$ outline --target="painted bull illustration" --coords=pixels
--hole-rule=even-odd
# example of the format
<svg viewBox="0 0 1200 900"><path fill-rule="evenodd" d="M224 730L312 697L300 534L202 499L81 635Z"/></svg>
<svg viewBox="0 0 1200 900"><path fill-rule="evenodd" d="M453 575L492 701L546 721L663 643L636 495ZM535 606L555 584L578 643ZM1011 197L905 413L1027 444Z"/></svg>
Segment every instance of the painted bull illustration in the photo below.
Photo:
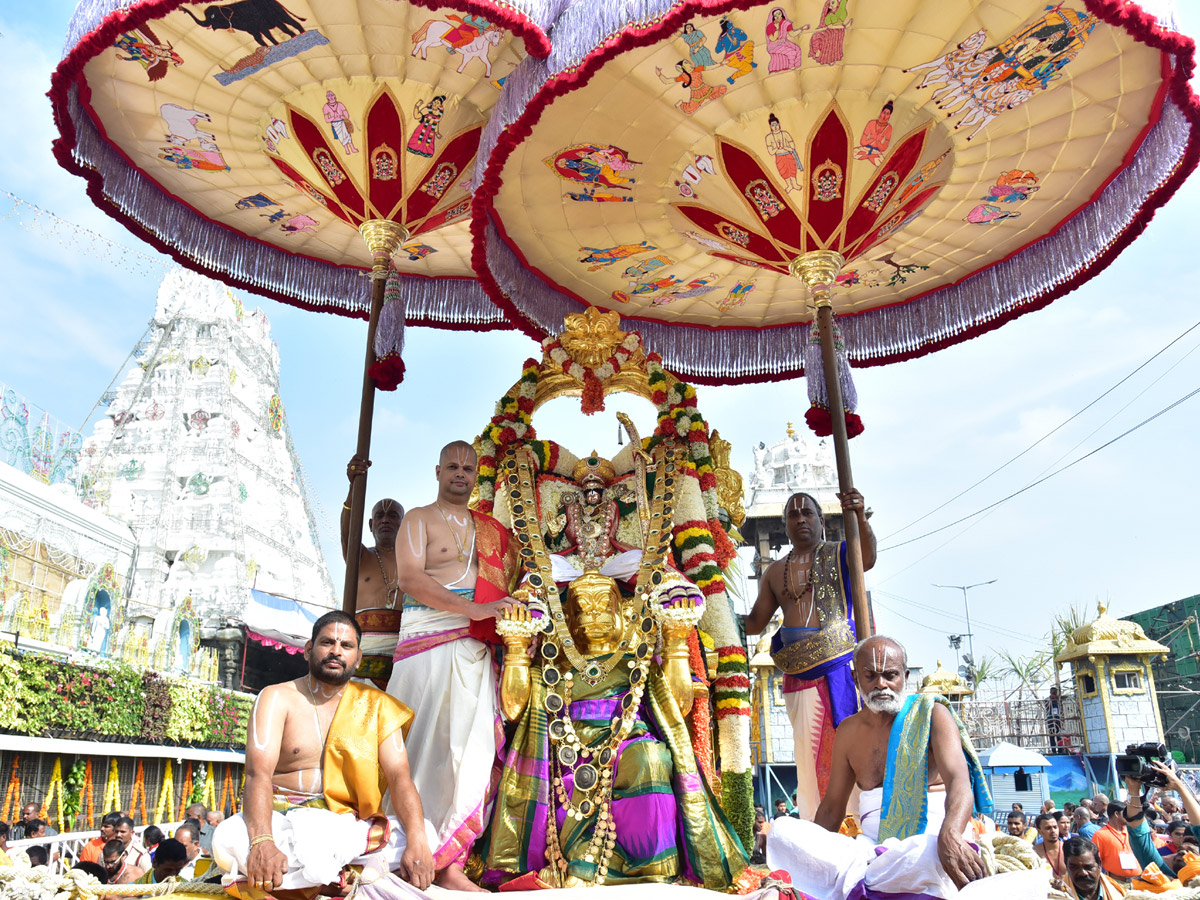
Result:
<svg viewBox="0 0 1200 900"><path fill-rule="evenodd" d="M180 8L201 26L215 30L235 30L245 32L254 38L259 45L265 47L267 40L276 45L280 42L270 33L274 30L280 30L288 39L306 31L299 20L287 10L276 0L237 0L223 5L210 5L204 8L204 18L198 18L186 5Z"/></svg>

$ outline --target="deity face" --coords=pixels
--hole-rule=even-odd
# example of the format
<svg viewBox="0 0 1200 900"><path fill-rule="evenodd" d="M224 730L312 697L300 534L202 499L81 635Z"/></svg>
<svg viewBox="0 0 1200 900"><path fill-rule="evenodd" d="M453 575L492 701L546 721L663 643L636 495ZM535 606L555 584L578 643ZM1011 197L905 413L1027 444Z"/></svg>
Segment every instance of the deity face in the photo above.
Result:
<svg viewBox="0 0 1200 900"><path fill-rule="evenodd" d="M619 641L623 631L621 617L621 601L619 589L613 579L590 571L574 581L568 591L568 606L578 640L586 644L588 650L608 649Z"/></svg>
<svg viewBox="0 0 1200 900"><path fill-rule="evenodd" d="M603 485L592 482L585 482L583 495L585 503L593 506L599 504L603 498Z"/></svg>

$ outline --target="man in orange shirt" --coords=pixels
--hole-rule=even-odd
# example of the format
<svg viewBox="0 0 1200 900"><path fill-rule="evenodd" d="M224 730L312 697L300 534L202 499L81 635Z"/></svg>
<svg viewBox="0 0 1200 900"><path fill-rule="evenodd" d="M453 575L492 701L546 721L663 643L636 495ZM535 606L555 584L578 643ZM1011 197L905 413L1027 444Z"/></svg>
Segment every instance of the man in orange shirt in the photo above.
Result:
<svg viewBox="0 0 1200 900"><path fill-rule="evenodd" d="M1129 881L1141 873L1141 867L1131 849L1124 816L1125 804L1113 801L1109 803L1107 808L1108 822L1092 836L1092 841L1096 846L1099 860L1105 873L1123 885L1128 886Z"/></svg>
<svg viewBox="0 0 1200 900"><path fill-rule="evenodd" d="M99 837L91 839L81 848L79 860L100 864L104 845L116 837L116 827L121 817L120 813L112 812L104 816L99 827Z"/></svg>

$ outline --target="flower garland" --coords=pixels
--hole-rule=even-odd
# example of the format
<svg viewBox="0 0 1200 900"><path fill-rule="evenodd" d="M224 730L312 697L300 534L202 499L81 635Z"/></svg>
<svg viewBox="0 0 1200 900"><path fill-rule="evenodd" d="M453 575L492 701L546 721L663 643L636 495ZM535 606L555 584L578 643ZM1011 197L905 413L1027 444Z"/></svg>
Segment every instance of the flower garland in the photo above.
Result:
<svg viewBox="0 0 1200 900"><path fill-rule="evenodd" d="M216 809L216 792L215 775L212 762L209 761L206 768L203 793L199 801L205 805L206 809Z"/></svg>
<svg viewBox="0 0 1200 900"><path fill-rule="evenodd" d="M231 765L227 763L225 769L225 775L223 783L220 802L218 808L223 811L227 808L231 810L231 814L237 814L237 802L238 796L236 792L232 775L232 769Z"/></svg>
<svg viewBox="0 0 1200 900"><path fill-rule="evenodd" d="M86 804L83 808L86 817L83 827L90 829L95 826L96 817L94 808L95 804L94 792L93 769L92 759L88 758L85 770L85 779L84 794L81 805Z"/></svg>
<svg viewBox="0 0 1200 900"><path fill-rule="evenodd" d="M694 704L689 718L692 745L701 769L714 793L720 795L720 783L715 771L712 742L712 725L708 703ZM710 683L707 674L698 630L694 630L688 635L689 664L696 680L708 690Z"/></svg>
<svg viewBox="0 0 1200 900"><path fill-rule="evenodd" d="M642 344L639 332L628 332L613 354L595 369L583 365L571 357L557 337L549 336L542 341L543 354L565 374L583 384L582 411L586 416L605 409L603 384L616 374Z"/></svg>
<svg viewBox="0 0 1200 900"><path fill-rule="evenodd" d="M497 461L500 455L509 445L524 441L536 441L536 435L531 423L534 398L538 381L540 364L530 357L523 363L521 379L497 402L492 418L476 441L479 453L477 483L480 499L479 510L490 514L494 508Z"/></svg>
<svg viewBox="0 0 1200 900"><path fill-rule="evenodd" d="M105 815L111 812L120 811L121 805L119 790L119 772L117 759L113 757L110 761L109 771L100 814Z"/></svg>
<svg viewBox="0 0 1200 900"><path fill-rule="evenodd" d="M165 816L173 812L174 802L174 792L172 760L166 759L165 767L158 802L155 809L153 822L165 821Z"/></svg>
<svg viewBox="0 0 1200 900"><path fill-rule="evenodd" d="M186 770L179 796L179 814L178 819L181 820L185 818L187 809L191 802L191 797L193 790L193 763L188 761Z"/></svg>
<svg viewBox="0 0 1200 900"><path fill-rule="evenodd" d="M60 833L65 832L63 811L64 801L64 790L61 757L56 757L50 777L50 785L38 816L49 823L48 814L56 797L58 801L58 812L55 822L57 828Z"/></svg>
<svg viewBox="0 0 1200 900"><path fill-rule="evenodd" d="M145 781L143 761L139 759L136 768L134 786L131 792L128 811L131 816L138 810L140 805L141 821L147 821L147 793L145 785ZM170 773L170 762L168 761L167 775Z"/></svg>
<svg viewBox="0 0 1200 900"><path fill-rule="evenodd" d="M0 807L0 821L12 822L17 820L21 801L21 783L19 772L20 754L15 754L12 761L10 775L3 803Z"/></svg>

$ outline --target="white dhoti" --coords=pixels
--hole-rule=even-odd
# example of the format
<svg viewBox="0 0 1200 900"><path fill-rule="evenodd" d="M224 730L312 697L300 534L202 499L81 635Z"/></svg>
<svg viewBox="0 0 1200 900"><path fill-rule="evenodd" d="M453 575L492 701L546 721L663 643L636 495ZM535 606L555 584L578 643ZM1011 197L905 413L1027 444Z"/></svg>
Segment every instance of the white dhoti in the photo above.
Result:
<svg viewBox="0 0 1200 900"><path fill-rule="evenodd" d="M797 775L797 786L795 798L796 811L801 819L812 820L822 799L817 768L818 764L817 757L823 740L831 743L831 737L825 734L826 704L817 688L807 688L802 690L790 691L783 694L786 711L793 730L794 758ZM856 784L852 790L848 808L853 809L858 801L859 790Z"/></svg>
<svg viewBox="0 0 1200 900"><path fill-rule="evenodd" d="M372 835L373 822L319 808L296 807L286 813L272 812L271 831L274 844L288 859L288 869L278 889L300 889L338 883L344 865L361 865L378 875L385 874L398 867L407 845L405 830L394 816L388 818L389 828L386 843L368 853L377 835ZM230 884L244 879L250 847L249 837L243 816L239 814L222 821L213 832L212 853L214 862L224 872L223 883ZM426 821L426 833L432 847L434 835L432 824Z"/></svg>
<svg viewBox="0 0 1200 900"><path fill-rule="evenodd" d="M908 900L951 900L1044 900L1048 886L1044 872L1035 871L1007 873L982 879L957 890L938 859L937 838L944 816L944 792L929 793L929 824L927 832L904 839L891 838L878 845L865 833L854 838L825 830L814 823L785 817L774 820L767 841L767 863L770 868L787 870L796 889L824 900L873 900L901 896ZM872 823L872 833L878 834L881 789L861 793L860 817L864 830Z"/></svg>
<svg viewBox="0 0 1200 900"><path fill-rule="evenodd" d="M464 864L474 841L482 832L487 819L491 781L497 754L498 711L496 678L491 651L485 643L467 636L468 617L422 607L406 607L388 693L414 710L414 717L406 743L411 773L427 819L433 823L437 838L431 842L435 868Z"/></svg>

